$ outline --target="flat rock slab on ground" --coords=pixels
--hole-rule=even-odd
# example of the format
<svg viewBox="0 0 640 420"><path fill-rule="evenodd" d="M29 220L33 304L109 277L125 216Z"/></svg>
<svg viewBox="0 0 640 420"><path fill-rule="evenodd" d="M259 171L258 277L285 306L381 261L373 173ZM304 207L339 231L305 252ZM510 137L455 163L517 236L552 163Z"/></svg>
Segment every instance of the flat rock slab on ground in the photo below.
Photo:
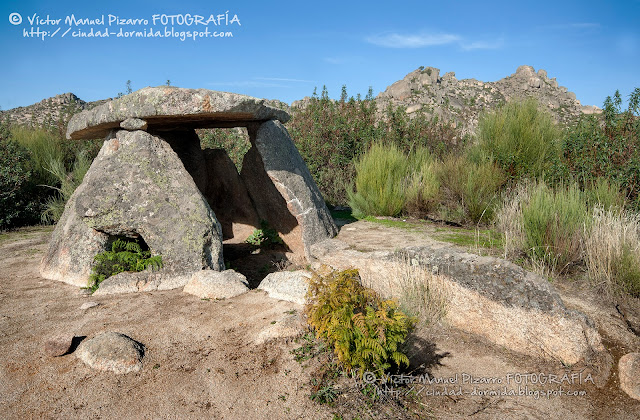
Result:
<svg viewBox="0 0 640 420"><path fill-rule="evenodd" d="M288 271L272 273L266 276L259 285L257 289L265 290L271 298L283 300L299 304L304 305L309 284L308 282L312 274L304 270L288 272Z"/></svg>
<svg viewBox="0 0 640 420"><path fill-rule="evenodd" d="M108 332L95 336L94 338L83 341L75 352L77 357L89 366L94 369L105 371L111 371L118 374L125 374L131 372L136 372L142 369L142 360L144 353L144 349L142 345L126 335L115 332Z"/></svg>
<svg viewBox="0 0 640 420"><path fill-rule="evenodd" d="M226 270L222 272L218 272L210 270L205 270L194 273L189 281L182 290L186 293L194 295L203 299L222 299L234 297L249 291L248 284L245 276L232 270Z"/></svg>

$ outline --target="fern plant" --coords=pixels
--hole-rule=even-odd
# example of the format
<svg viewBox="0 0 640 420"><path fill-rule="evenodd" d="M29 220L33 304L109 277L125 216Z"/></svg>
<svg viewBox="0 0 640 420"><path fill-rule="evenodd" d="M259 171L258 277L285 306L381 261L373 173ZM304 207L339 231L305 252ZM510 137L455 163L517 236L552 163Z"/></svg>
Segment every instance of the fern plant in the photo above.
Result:
<svg viewBox="0 0 640 420"><path fill-rule="evenodd" d="M309 323L315 328L317 335L326 341L334 350L339 360L348 372L357 369L361 377L366 370L381 374L394 366L409 365L409 358L399 349L417 321L399 310L396 302L392 300L384 300L374 291L361 285L358 270L348 270L340 272L335 272L325 277L315 276L311 279L308 295L309 303L306 308Z"/></svg>
<svg viewBox="0 0 640 420"><path fill-rule="evenodd" d="M94 257L94 263L87 287L92 293L97 290L101 282L114 275L124 272L139 272L150 268L154 270L162 267L162 258L160 255L152 256L150 250L143 250L137 240L125 238L118 238L112 244L111 251L105 251L98 254Z"/></svg>

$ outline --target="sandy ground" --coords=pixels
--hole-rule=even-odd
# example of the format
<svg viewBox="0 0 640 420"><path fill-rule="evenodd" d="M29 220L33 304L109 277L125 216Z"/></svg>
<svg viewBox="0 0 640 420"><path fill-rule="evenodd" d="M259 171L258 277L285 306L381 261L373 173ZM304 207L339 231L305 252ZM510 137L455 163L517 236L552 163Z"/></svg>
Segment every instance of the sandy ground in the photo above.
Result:
<svg viewBox="0 0 640 420"><path fill-rule="evenodd" d="M640 417L640 401L632 400L618 389L615 365L606 384L599 387L585 379L589 366L567 367L515 354L443 325L421 329L412 337L409 351L412 361L412 381L429 379L446 383L389 386L369 377L370 388L385 391L377 399L366 398L352 378L338 378L331 382L342 393L333 404L320 404L310 399L320 362L297 363L290 351L302 345L289 338L256 343L261 332L278 324L287 314L303 312L301 306L268 298L264 292L256 290L229 300L205 301L177 290L91 298L72 286L39 278L38 265L52 230L39 228L15 232L0 238L0 412L3 418L190 418L268 419L377 418L445 418L636 419ZM78 337L91 337L105 331L116 331L134 338L145 346L144 368L140 372L120 375L92 370L72 354L49 358L44 352L44 341L59 332L73 333ZM638 341L609 343L615 360ZM541 385L530 381L552 377L561 378L568 373L567 381ZM376 235L399 236L401 231L375 228ZM90 300L100 305L83 311L80 306Z"/></svg>

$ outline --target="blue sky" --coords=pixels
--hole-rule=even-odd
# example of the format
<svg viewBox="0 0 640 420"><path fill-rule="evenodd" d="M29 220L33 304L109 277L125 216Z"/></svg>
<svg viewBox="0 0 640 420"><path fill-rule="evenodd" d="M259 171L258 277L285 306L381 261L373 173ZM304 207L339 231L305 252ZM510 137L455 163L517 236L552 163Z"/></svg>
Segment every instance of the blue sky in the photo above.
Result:
<svg viewBox="0 0 640 420"><path fill-rule="evenodd" d="M376 95L420 65L436 67L443 73L454 70L457 77L494 81L514 73L518 66L525 64L544 69L562 85L574 92L583 104L601 106L604 98L619 89L625 98L636 87L640 87L640 0L614 1L557 1L553 2L483 1L339 1L308 2L283 0L278 2L233 0L136 2L36 1L3 1L0 5L0 40L3 62L0 66L0 106L3 110L31 104L60 93L72 92L87 101L112 97L125 90L126 81L131 80L133 89L164 84L169 79L174 86L229 91L290 102L312 94L315 87L326 85L332 98L339 96L342 85L346 84L349 94L366 93L370 85ZM117 32L149 30L156 32L171 28L171 24L162 25L163 15L226 16L219 24L179 25L175 17L174 31L212 31L232 32L232 37L181 40L176 38L117 38ZM77 18L95 19L105 16L105 23L73 26L66 36L61 35L71 27L63 21L72 14ZM28 19L34 15L63 20L58 24L31 24ZM88 33L93 27L95 32L109 30L110 37L72 37L74 32ZM43 39L24 36L24 32L38 29L57 34ZM148 25L117 24L119 19L148 19ZM109 15L118 20L109 25ZM153 14L160 18L153 26Z"/></svg>

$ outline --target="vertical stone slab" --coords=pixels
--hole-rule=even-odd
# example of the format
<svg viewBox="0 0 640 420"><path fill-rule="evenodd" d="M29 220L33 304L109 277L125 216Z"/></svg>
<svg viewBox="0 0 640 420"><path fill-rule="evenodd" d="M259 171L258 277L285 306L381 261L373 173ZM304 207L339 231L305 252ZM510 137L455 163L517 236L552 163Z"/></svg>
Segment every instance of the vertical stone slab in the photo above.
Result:
<svg viewBox="0 0 640 420"><path fill-rule="evenodd" d="M129 132L121 130L113 137L107 140L67 206L61 221L56 227L49 249L42 261L41 272L44 277L59 280L78 285L86 285L91 262L97 252L96 248L110 235L141 236L153 252L162 256L164 265L162 272L174 275L181 275L207 268L215 270L224 270L221 228L214 214L177 155L166 141L142 131Z"/></svg>
<svg viewBox="0 0 640 420"><path fill-rule="evenodd" d="M260 227L259 218L245 186L241 179L236 167L224 149L204 149L204 158L208 175L207 188L204 193L210 206L215 213L217 218L221 225L224 239L233 239L233 242L242 242L253 233L255 229Z"/></svg>
<svg viewBox="0 0 640 420"><path fill-rule="evenodd" d="M261 124L258 128L252 142L261 158L266 174L285 201L288 210L296 219L301 229L301 238L305 256L309 258L309 247L318 242L332 237L337 234L337 228L315 183L307 167L284 126L278 121L271 120Z"/></svg>
<svg viewBox="0 0 640 420"><path fill-rule="evenodd" d="M297 219L290 213L286 202L265 171L263 162L256 147L252 146L244 157L240 175L254 204L259 218L266 221L271 228L275 229L292 252L299 255L305 255L305 251L302 236L302 231Z"/></svg>
<svg viewBox="0 0 640 420"><path fill-rule="evenodd" d="M170 145L173 150L178 156L189 174L190 174L199 190L205 195L209 178L204 154L201 146L200 139L194 129L173 129L169 130L148 130L149 134L160 137Z"/></svg>

